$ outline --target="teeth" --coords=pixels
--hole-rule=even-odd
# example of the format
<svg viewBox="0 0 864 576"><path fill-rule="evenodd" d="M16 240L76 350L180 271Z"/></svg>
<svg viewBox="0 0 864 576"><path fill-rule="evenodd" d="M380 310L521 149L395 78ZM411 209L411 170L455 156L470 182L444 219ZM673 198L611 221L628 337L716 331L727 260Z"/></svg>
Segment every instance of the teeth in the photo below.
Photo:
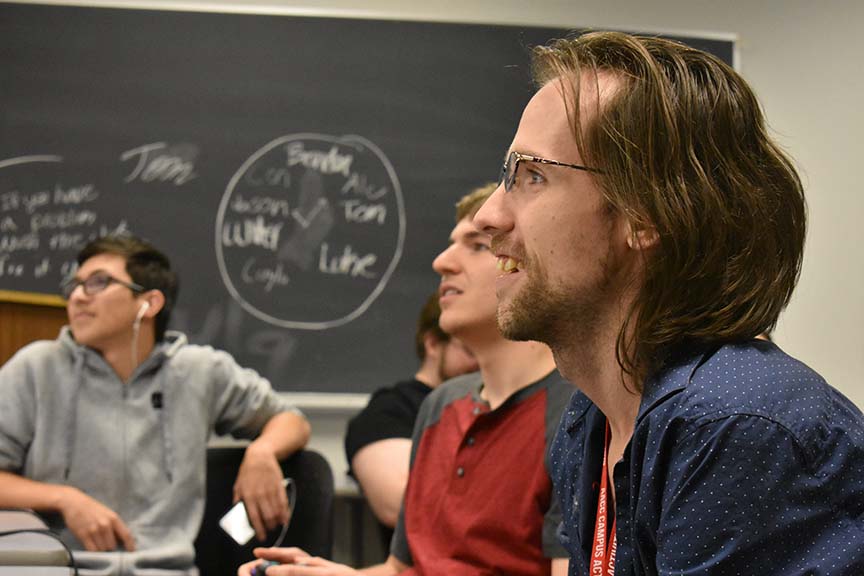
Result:
<svg viewBox="0 0 864 576"><path fill-rule="evenodd" d="M497 266L498 270L506 273L510 273L519 268L520 263L512 258L499 258L497 262Z"/></svg>
<svg viewBox="0 0 864 576"><path fill-rule="evenodd" d="M447 289L441 294L444 296L452 295L454 294L458 294L459 292L455 289Z"/></svg>

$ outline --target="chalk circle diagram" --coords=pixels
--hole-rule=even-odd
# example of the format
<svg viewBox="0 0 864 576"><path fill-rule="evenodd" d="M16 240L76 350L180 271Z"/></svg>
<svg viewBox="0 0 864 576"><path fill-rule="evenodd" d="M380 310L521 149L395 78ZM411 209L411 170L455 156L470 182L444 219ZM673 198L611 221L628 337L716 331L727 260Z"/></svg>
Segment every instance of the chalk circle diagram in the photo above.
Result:
<svg viewBox="0 0 864 576"><path fill-rule="evenodd" d="M378 147L362 136L304 133L283 136L266 144L245 161L231 179L220 202L215 225L215 249L220 274L229 293L246 311L265 322L285 328L319 330L341 326L361 316L383 291L402 255L406 221L402 190L392 164Z"/></svg>

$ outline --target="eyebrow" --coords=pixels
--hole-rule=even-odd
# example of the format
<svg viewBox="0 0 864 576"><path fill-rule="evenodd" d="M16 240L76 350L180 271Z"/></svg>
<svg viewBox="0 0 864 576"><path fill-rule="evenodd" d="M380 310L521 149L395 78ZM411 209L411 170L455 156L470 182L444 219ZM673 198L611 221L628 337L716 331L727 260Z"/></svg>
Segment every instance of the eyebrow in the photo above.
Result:
<svg viewBox="0 0 864 576"><path fill-rule="evenodd" d="M479 239L489 240L489 235L479 231L473 231L469 232L466 232L461 238L464 242L465 240L470 241L474 240Z"/></svg>
<svg viewBox="0 0 864 576"><path fill-rule="evenodd" d="M89 278L99 273L111 276L110 272L104 269L96 269L86 276L86 278ZM77 279L75 280L80 280L82 276L79 276L77 272L73 278Z"/></svg>

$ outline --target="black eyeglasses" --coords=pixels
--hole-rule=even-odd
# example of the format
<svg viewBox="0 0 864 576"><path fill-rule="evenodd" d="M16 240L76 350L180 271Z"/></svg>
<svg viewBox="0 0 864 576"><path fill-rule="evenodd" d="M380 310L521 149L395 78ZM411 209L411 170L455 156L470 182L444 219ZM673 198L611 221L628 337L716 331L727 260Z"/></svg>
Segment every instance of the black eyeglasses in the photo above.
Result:
<svg viewBox="0 0 864 576"><path fill-rule="evenodd" d="M581 165L568 163L547 159L512 151L507 158L503 165L499 181L503 182L505 191L509 192L515 182L519 164L522 161L565 167L595 173L603 174L602 170Z"/></svg>
<svg viewBox="0 0 864 576"><path fill-rule="evenodd" d="M137 293L143 292L145 289L141 286L137 284L123 281L106 274L97 273L90 276L84 280L77 279L73 277L63 281L60 286L61 292L64 298L68 300L78 286L82 286L85 294L90 295L98 294L103 291L112 284L119 284Z"/></svg>

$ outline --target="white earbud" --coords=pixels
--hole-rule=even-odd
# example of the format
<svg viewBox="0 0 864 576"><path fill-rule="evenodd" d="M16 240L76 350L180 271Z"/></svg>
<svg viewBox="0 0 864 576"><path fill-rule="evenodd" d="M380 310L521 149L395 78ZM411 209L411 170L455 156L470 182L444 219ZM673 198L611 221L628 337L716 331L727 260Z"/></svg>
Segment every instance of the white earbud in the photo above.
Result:
<svg viewBox="0 0 864 576"><path fill-rule="evenodd" d="M140 307L136 317L136 323L141 321L145 313L146 313L150 306L149 302L145 301Z"/></svg>

